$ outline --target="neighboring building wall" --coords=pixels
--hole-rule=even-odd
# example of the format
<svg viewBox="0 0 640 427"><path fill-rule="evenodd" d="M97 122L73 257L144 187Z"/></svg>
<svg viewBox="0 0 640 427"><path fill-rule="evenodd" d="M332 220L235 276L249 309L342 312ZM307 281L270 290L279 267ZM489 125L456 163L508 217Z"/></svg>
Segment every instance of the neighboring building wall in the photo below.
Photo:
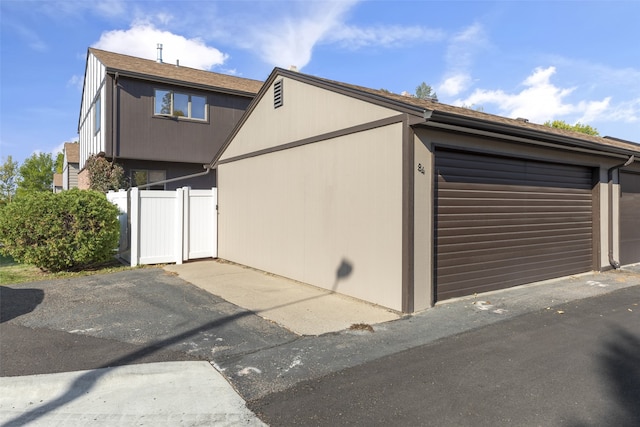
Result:
<svg viewBox="0 0 640 427"><path fill-rule="evenodd" d="M164 161L188 162L201 165L210 161L219 150L233 128L243 114L250 102L251 98L179 87L121 77L116 88L115 97L118 105L113 113L114 129L109 128L105 152L107 157L111 157L115 154L116 159L130 159ZM207 120L200 120L154 115L155 89L170 90L207 97ZM115 136L115 148L111 146L111 131ZM106 81L112 81L109 76Z"/></svg>
<svg viewBox="0 0 640 427"><path fill-rule="evenodd" d="M205 172L204 166L199 164L166 162L159 162L121 159L116 162L121 165L125 171L125 176L131 180L132 170L153 171L164 172L166 179L172 179ZM216 186L216 170L211 170L208 174L186 180L180 180L163 185L165 190L173 190L187 186L193 189L210 189Z"/></svg>
<svg viewBox="0 0 640 427"><path fill-rule="evenodd" d="M87 60L78 129L79 135L80 153L79 168L82 169L87 158L92 154L96 154L105 150L105 114L107 105L106 98L107 92L105 88L106 71L104 66L90 53ZM100 129L95 128L99 123Z"/></svg>
<svg viewBox="0 0 640 427"><path fill-rule="evenodd" d="M402 147L400 143L402 123L392 125L274 153L251 158L219 166L219 256L223 258L398 310L402 310Z"/></svg>
<svg viewBox="0 0 640 427"><path fill-rule="evenodd" d="M83 169L85 170L80 171L78 175L78 188L82 190L86 190L89 189L90 185L89 173L87 169Z"/></svg>

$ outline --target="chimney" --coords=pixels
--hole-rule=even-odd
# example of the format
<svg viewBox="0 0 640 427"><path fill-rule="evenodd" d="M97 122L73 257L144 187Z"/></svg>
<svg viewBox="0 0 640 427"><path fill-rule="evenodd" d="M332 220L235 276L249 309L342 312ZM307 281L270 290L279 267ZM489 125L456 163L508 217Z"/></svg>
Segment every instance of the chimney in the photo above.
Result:
<svg viewBox="0 0 640 427"><path fill-rule="evenodd" d="M163 44L159 43L157 45L157 58L156 62L161 63L163 62L162 55Z"/></svg>
<svg viewBox="0 0 640 427"><path fill-rule="evenodd" d="M176 59L176 67L179 67L180 66L179 61L179 59Z"/></svg>
<svg viewBox="0 0 640 427"><path fill-rule="evenodd" d="M289 70L294 72L298 72L298 69L296 65L290 65Z"/></svg>

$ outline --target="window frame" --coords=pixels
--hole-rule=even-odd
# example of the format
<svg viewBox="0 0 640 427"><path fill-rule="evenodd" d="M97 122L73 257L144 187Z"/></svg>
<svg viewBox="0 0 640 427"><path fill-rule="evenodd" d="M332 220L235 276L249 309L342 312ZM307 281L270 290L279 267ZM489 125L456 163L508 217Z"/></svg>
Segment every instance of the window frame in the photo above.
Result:
<svg viewBox="0 0 640 427"><path fill-rule="evenodd" d="M130 169L130 181L132 187L136 187L140 185L145 185L150 183L149 181L151 173L161 173L165 176L161 181L166 180L166 170L137 169ZM141 184L135 181L135 174L143 171L146 175L146 182ZM166 183L162 184L145 188L145 190L162 190L162 191L166 190Z"/></svg>
<svg viewBox="0 0 640 427"><path fill-rule="evenodd" d="M153 112L153 116L162 117L169 117L180 120L185 120L201 122L208 122L208 99L207 95L197 94L192 92L170 89L154 88ZM187 98L187 112L183 115L176 115L174 110L175 106L175 95L186 96ZM158 100L159 100L158 93L159 92L163 93L162 98L166 97L166 93L170 94L170 112L166 113L158 112L159 109ZM205 102L202 106L203 112L204 118L194 117L193 97L200 98Z"/></svg>

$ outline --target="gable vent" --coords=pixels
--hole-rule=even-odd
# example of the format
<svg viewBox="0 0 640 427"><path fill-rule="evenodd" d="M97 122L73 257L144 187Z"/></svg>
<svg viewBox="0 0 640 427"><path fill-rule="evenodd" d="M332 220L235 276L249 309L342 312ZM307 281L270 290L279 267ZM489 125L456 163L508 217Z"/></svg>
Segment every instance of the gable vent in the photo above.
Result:
<svg viewBox="0 0 640 427"><path fill-rule="evenodd" d="M283 104L283 80L279 80L274 83L274 108L278 108L282 106Z"/></svg>

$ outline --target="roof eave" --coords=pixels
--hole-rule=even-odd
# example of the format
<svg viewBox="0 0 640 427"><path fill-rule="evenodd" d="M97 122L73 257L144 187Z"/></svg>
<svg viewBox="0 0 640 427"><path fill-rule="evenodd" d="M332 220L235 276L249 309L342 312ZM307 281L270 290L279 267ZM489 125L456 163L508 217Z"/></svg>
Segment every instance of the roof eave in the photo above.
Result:
<svg viewBox="0 0 640 427"><path fill-rule="evenodd" d="M434 123L440 123L468 129L489 132L501 135L505 135L533 140L543 141L570 148L574 147L587 149L624 156L636 155L640 154L640 145L636 151L629 149L602 144L578 138L564 135L560 135L514 125L493 122L471 117L462 116L446 112L435 110L428 110L425 114L426 121L416 125L421 126L428 126Z"/></svg>
<svg viewBox="0 0 640 427"><path fill-rule="evenodd" d="M165 84L174 85L215 92L253 98L257 93L238 90L222 87L202 84L181 80L173 79L147 74L134 72L117 68L107 67L106 70L107 74L114 75L118 73L119 77L127 77L154 82L165 83Z"/></svg>

